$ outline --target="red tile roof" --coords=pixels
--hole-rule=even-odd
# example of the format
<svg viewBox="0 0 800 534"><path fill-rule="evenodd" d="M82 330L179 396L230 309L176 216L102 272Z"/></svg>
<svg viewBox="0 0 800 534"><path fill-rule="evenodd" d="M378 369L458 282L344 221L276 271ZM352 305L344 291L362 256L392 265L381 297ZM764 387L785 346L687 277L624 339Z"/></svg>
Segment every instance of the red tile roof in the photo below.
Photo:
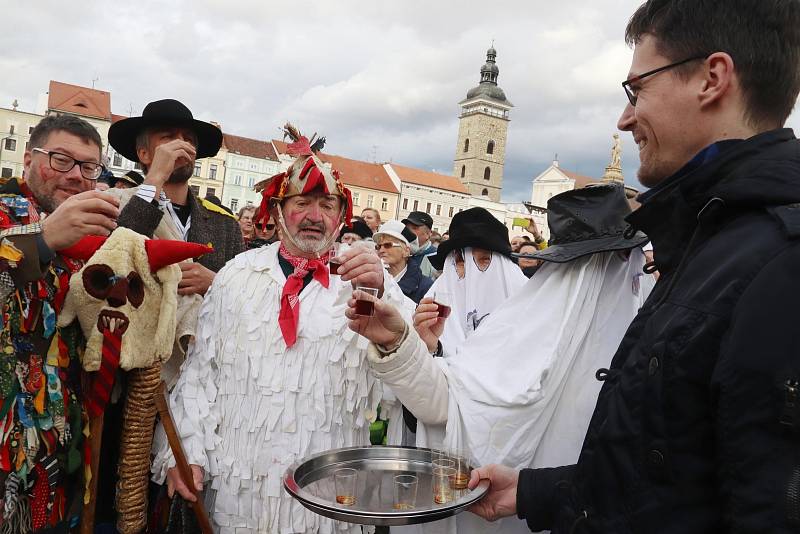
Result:
<svg viewBox="0 0 800 534"><path fill-rule="evenodd" d="M393 193L399 193L393 182L384 168L381 164L366 162L320 152L319 157L325 162L331 164L332 168L339 172L344 183L348 185ZM286 154L287 143L273 139L273 144L280 154Z"/></svg>
<svg viewBox="0 0 800 534"><path fill-rule="evenodd" d="M391 163L391 166L402 182L406 182L465 194L470 194L465 185L455 177L422 170Z"/></svg>
<svg viewBox="0 0 800 534"><path fill-rule="evenodd" d="M111 104L111 98L109 92L64 83L51 80L49 85L48 98L48 109L108 120L112 121Z"/></svg>
<svg viewBox="0 0 800 534"><path fill-rule="evenodd" d="M262 141L225 133L223 136L224 140L222 145L228 150L234 153L262 159L266 159L274 161L278 161L277 155L271 143L267 141Z"/></svg>

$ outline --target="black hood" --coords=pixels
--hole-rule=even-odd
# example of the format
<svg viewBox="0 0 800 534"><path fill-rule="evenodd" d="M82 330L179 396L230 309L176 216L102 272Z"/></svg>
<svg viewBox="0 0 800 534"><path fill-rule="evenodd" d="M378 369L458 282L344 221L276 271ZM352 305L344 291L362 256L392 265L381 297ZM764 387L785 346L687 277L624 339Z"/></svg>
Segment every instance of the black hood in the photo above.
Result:
<svg viewBox="0 0 800 534"><path fill-rule="evenodd" d="M659 270L668 270L678 262L696 228L704 208L713 204L718 217L731 213L761 209L800 202L800 144L791 129L779 129L757 135L743 141L728 144L713 160L698 166L677 179L669 181L663 188L647 198L641 207L625 218L634 228L645 232L652 241Z"/></svg>

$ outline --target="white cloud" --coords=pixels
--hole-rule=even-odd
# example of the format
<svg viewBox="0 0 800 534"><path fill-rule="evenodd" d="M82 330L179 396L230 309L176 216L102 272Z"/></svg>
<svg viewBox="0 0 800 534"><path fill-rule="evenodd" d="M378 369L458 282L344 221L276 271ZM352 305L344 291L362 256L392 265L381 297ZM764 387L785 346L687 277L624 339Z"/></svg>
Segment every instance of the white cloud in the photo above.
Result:
<svg viewBox="0 0 800 534"><path fill-rule="evenodd" d="M184 101L201 119L218 121L230 133L261 138L277 137L282 122L292 120L305 131L327 135L329 151L354 158L387 160L451 173L458 125L458 103L478 81L486 50L493 39L498 52L499 83L515 106L509 128L505 190L507 200L528 199L531 180L558 154L563 167L598 177L608 161L612 135L626 99L619 84L627 73L632 52L622 42L625 24L641 0L601 0L597 2L524 0L486 2L479 6L451 0L407 0L400 2L345 0L331 2L256 0L101 1L63 2L55 0L21 3L2 0L4 29L0 34L0 105L7 107L15 97L25 110L32 110L51 79L88 86L98 77L97 87L111 91L115 114L139 113L148 101L170 97ZM628 180L634 184L637 155L629 135L623 135L623 165Z"/></svg>

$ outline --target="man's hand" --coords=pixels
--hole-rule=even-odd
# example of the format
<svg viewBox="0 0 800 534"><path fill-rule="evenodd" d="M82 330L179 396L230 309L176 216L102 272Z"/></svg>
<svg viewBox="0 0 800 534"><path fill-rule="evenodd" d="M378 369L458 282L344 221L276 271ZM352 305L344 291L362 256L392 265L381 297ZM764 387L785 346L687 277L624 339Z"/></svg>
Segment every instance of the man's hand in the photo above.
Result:
<svg viewBox="0 0 800 534"><path fill-rule="evenodd" d="M515 515L517 511L516 495L519 476L518 472L506 466L491 464L472 471L468 486L470 490L474 489L482 479L488 479L490 483L489 489L485 497L468 508L469 511L489 521L495 521L501 518Z"/></svg>
<svg viewBox="0 0 800 534"><path fill-rule="evenodd" d="M182 272L182 278L178 286L178 294L185 295L197 294L203 296L207 291L214 279L216 273L196 262L182 262L178 264Z"/></svg>
<svg viewBox="0 0 800 534"><path fill-rule="evenodd" d="M167 473L167 479L168 495L171 499L176 491L184 499L191 502L196 502L198 497L186 486L181 478L177 467L171 467ZM203 487L203 480L204 474L202 468L195 464L191 464L193 480L196 492L202 491Z"/></svg>
<svg viewBox="0 0 800 534"><path fill-rule="evenodd" d="M163 186L176 168L183 166L189 165L195 160L196 150L192 144L179 139L175 139L166 143L157 146L154 152L153 160L150 164L144 184L156 185L157 193Z"/></svg>
<svg viewBox="0 0 800 534"><path fill-rule="evenodd" d="M118 199L113 196L103 192L93 190L80 193L68 198L54 211L46 217L42 223L42 237L49 248L54 251L65 249L75 244L82 238L88 235L108 236L117 226L116 220L120 212Z"/></svg>
<svg viewBox="0 0 800 534"><path fill-rule="evenodd" d="M343 281L351 281L353 288L360 287L378 288L380 297L383 291L384 273L385 272L383 264L374 249L362 245L354 244L351 248L339 256L342 262L338 270L338 273Z"/></svg>
<svg viewBox="0 0 800 534"><path fill-rule="evenodd" d="M438 341L444 331L445 318L439 317L438 306L432 298L426 297L421 300L414 314L413 319L414 327L420 337L425 343L430 352L435 351L438 345Z"/></svg>
<svg viewBox="0 0 800 534"><path fill-rule="evenodd" d="M375 298L364 292L356 291L348 302L348 308L345 312L345 316L350 320L348 325L350 329L365 337L374 343L389 347L396 346L400 339L406 327L405 322L396 308L392 305ZM355 314L356 299L371 300L374 304L374 316L363 316Z"/></svg>

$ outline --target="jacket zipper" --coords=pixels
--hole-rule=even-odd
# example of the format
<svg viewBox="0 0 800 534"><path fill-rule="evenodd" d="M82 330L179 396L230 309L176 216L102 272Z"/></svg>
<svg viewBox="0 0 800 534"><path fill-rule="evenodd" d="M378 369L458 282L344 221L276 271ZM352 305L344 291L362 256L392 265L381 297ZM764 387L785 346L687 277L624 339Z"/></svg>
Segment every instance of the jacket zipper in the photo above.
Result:
<svg viewBox="0 0 800 534"><path fill-rule="evenodd" d="M784 403L782 413L779 422L790 430L796 430L798 421L798 403L800 391L800 381L793 378L789 378L784 383ZM800 526L800 465L796 465L793 469L787 485L785 494L786 516L788 523L794 526Z"/></svg>

